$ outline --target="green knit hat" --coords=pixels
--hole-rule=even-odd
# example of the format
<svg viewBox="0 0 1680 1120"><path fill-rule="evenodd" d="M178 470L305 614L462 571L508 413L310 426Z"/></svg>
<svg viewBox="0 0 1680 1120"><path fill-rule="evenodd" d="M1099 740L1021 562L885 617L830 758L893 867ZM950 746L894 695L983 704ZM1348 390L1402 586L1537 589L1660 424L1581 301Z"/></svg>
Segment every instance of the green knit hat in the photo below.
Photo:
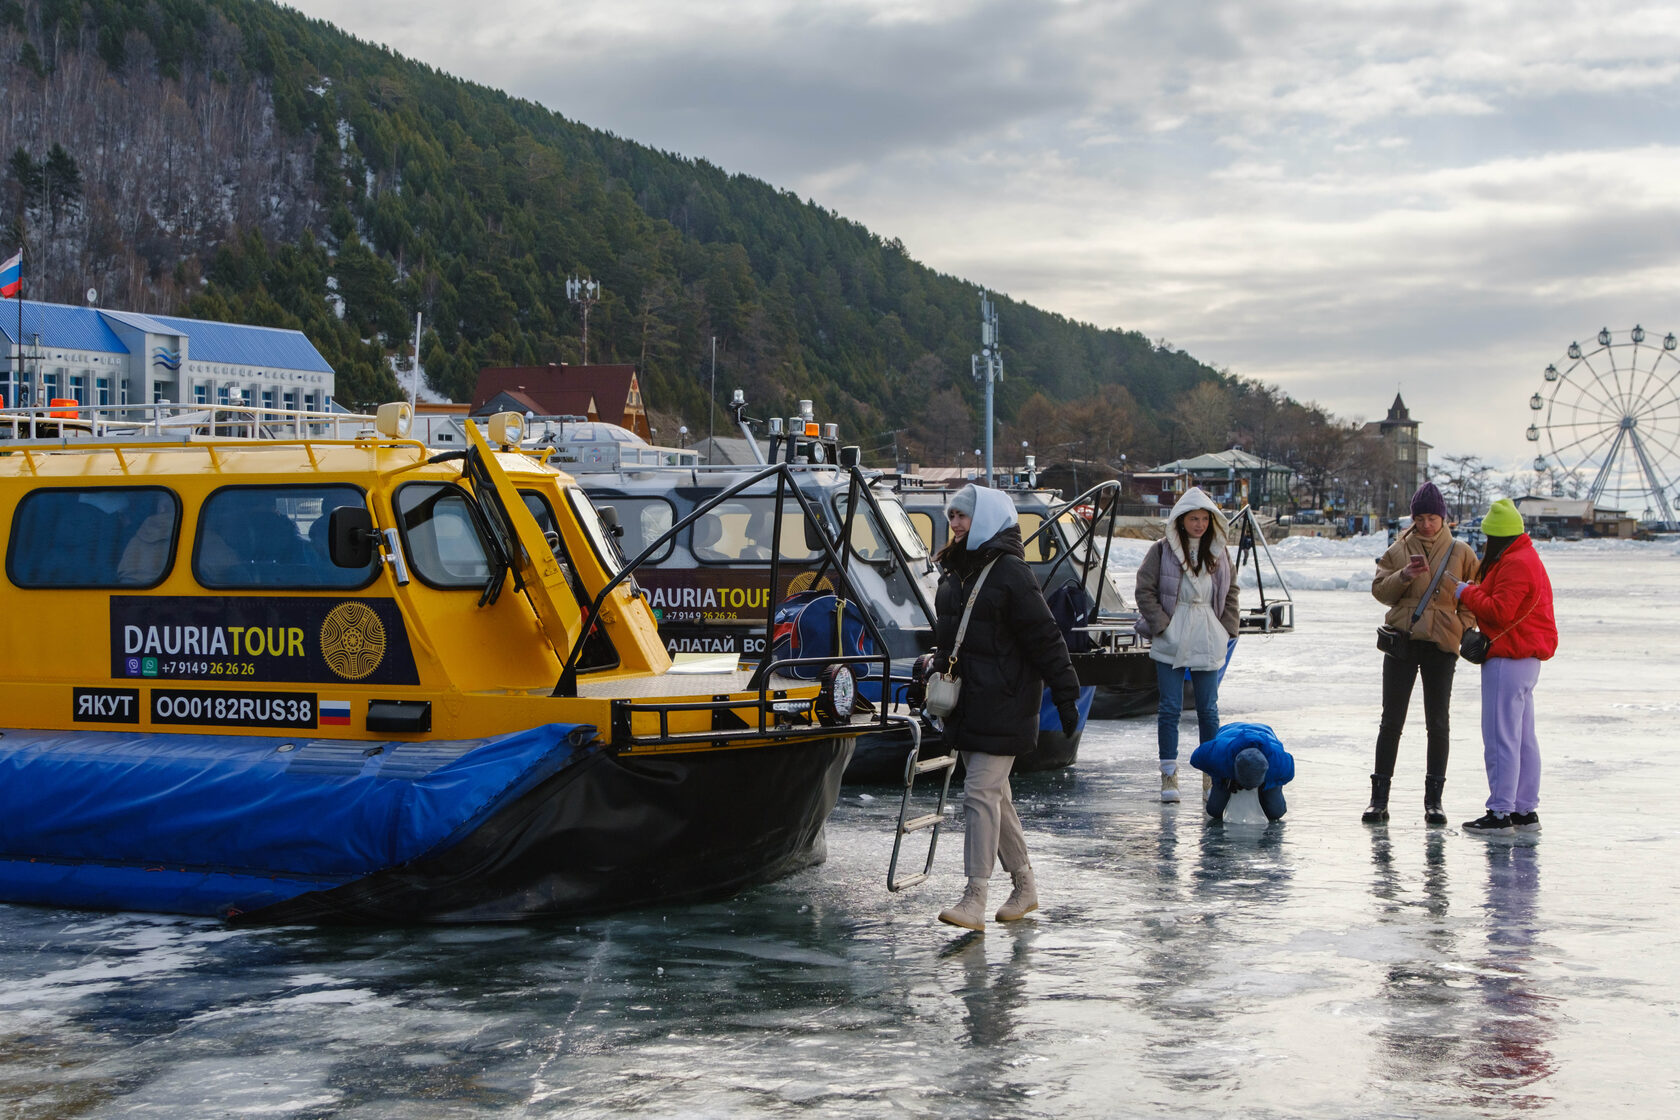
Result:
<svg viewBox="0 0 1680 1120"><path fill-rule="evenodd" d="M1499 499L1493 503L1481 522L1481 530L1486 537L1514 537L1524 533L1524 524L1522 516L1510 499Z"/></svg>

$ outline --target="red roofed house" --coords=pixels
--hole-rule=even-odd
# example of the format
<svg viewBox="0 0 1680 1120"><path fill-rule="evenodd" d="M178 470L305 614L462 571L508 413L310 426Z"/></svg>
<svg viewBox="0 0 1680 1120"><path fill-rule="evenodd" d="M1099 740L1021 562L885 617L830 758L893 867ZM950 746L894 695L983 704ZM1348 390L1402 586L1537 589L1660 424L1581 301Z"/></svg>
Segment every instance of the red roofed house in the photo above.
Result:
<svg viewBox="0 0 1680 1120"><path fill-rule="evenodd" d="M485 368L481 370L472 401L472 415L484 415L500 411L529 412L538 416L578 416L622 426L651 441L652 436L642 400L638 377L634 365L560 365Z"/></svg>

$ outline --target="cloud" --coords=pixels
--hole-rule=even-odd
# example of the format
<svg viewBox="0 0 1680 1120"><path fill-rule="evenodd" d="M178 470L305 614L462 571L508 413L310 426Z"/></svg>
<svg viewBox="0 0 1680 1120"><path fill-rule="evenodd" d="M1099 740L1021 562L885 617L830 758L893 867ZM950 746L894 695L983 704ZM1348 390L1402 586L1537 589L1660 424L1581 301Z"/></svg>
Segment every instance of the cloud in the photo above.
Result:
<svg viewBox="0 0 1680 1120"><path fill-rule="evenodd" d="M1348 415L1378 415L1400 385L1435 445L1514 461L1527 455L1525 402L1541 369L1576 335L1640 322L1664 332L1677 287L1680 53L1680 9L1625 0L1078 0L1024 5L992 0L756 0L725 6L646 0L579 0L560 8L525 0L483 11L437 0L302 0L298 7L441 68L539 101L586 124L770 180L903 241L919 260L1072 317L1170 339L1205 361L1269 380Z"/></svg>

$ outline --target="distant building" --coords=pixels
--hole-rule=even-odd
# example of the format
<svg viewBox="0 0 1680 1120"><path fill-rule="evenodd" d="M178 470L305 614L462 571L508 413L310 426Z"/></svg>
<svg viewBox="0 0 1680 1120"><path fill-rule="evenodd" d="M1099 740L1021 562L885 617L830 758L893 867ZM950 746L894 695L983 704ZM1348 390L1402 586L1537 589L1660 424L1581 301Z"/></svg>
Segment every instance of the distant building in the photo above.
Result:
<svg viewBox="0 0 1680 1120"><path fill-rule="evenodd" d="M1429 452L1433 446L1418 438L1419 422L1411 418L1401 396L1398 392L1384 420L1366 423L1359 434L1378 445L1379 479L1371 480L1383 484L1370 488L1376 504L1388 507L1375 512L1385 519L1392 519L1407 512L1411 496L1429 477Z"/></svg>
<svg viewBox="0 0 1680 1120"><path fill-rule="evenodd" d="M1637 520L1621 510L1597 508L1589 500L1527 496L1517 499L1514 503L1523 517L1526 530L1535 535L1559 539L1575 540L1594 537L1624 539L1632 539L1637 529Z"/></svg>
<svg viewBox="0 0 1680 1120"><path fill-rule="evenodd" d="M210 404L241 403L260 407L323 410L333 401L335 372L304 334L298 331L27 301L22 304L21 348L16 303L0 300L0 332L7 342L0 391L6 406L43 405L55 399L73 399L84 405L115 408L145 403Z"/></svg>
<svg viewBox="0 0 1680 1120"><path fill-rule="evenodd" d="M650 441L653 435L646 414L634 365L560 365L485 368L480 371L472 402L472 415L483 415L500 411L529 412L538 416L575 416L621 426Z"/></svg>
<svg viewBox="0 0 1680 1120"><path fill-rule="evenodd" d="M1224 507L1234 510L1244 505L1265 506L1287 502L1294 472L1288 465L1263 459L1237 448L1176 460L1127 476L1145 504L1171 505L1191 486L1200 487Z"/></svg>

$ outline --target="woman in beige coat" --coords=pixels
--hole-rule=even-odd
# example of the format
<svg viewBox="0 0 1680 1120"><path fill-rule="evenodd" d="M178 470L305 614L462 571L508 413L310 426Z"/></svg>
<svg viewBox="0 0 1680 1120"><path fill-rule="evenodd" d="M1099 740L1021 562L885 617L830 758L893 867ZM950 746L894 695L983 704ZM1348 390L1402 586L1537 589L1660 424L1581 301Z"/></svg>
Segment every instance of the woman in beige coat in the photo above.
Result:
<svg viewBox="0 0 1680 1120"><path fill-rule="evenodd" d="M1450 698L1461 633L1474 619L1459 609L1453 593L1459 581L1473 578L1479 561L1470 545L1454 540L1446 526L1446 504L1436 485L1425 482L1411 499L1413 523L1379 559L1371 594L1389 608L1384 623L1407 633L1394 651L1384 655L1381 722L1376 744L1371 800L1361 819L1368 824L1388 821L1387 803L1399 745L1415 683L1421 675L1427 742L1424 807L1426 824L1444 826L1447 822L1441 801L1449 750ZM1420 614L1415 610L1433 581L1436 586ZM1437 582L1434 575L1444 563L1447 571Z"/></svg>

